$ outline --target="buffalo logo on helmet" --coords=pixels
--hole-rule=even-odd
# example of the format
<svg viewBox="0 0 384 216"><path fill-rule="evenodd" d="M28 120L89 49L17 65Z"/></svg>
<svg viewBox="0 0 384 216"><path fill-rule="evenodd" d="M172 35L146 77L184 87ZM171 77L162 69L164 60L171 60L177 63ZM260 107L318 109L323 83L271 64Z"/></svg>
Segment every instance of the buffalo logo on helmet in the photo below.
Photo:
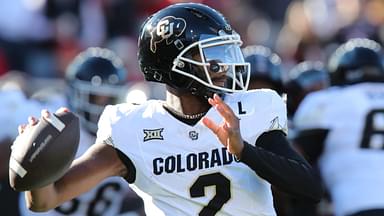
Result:
<svg viewBox="0 0 384 216"><path fill-rule="evenodd" d="M186 26L186 22L184 19L171 16L166 16L159 21L156 26L151 32L151 35L150 48L153 53L156 53L157 48L157 44L163 41L164 40L166 40L166 44L169 45L172 43L180 50L185 47L184 46L181 40L177 39L185 30Z"/></svg>

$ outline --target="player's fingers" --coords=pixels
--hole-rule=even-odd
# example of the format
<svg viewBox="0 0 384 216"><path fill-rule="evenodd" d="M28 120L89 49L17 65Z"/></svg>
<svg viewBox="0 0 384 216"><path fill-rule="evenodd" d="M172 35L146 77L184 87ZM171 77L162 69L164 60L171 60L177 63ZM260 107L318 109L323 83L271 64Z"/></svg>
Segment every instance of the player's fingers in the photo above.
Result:
<svg viewBox="0 0 384 216"><path fill-rule="evenodd" d="M210 119L208 117L204 117L202 120L203 124L211 130L217 137L221 143L225 146L227 145L226 139L228 138L226 131L221 130L221 126L220 126L215 123Z"/></svg>
<svg viewBox="0 0 384 216"><path fill-rule="evenodd" d="M61 107L54 113L58 113L69 112L69 109L66 107Z"/></svg>
<svg viewBox="0 0 384 216"><path fill-rule="evenodd" d="M206 117L203 117L202 121L204 125L210 129L213 133L217 134L219 130L219 126L210 119Z"/></svg>
<svg viewBox="0 0 384 216"><path fill-rule="evenodd" d="M215 106L214 106L225 120L231 124L233 126L237 127L238 125L238 119L230 107L216 94L215 94L213 99L215 102L214 101Z"/></svg>
<svg viewBox="0 0 384 216"><path fill-rule="evenodd" d="M208 102L211 106L215 106L217 104L215 100L213 98L209 98L208 101Z"/></svg>
<svg viewBox="0 0 384 216"><path fill-rule="evenodd" d="M215 108L226 121L230 120L231 118L230 112L229 114L221 104L217 104L216 106L215 104Z"/></svg>
<svg viewBox="0 0 384 216"><path fill-rule="evenodd" d="M214 93L213 98L209 98L208 100L209 104L213 106L214 107L220 106L219 105L224 107L224 109L222 110L227 111L227 110L231 113L232 111L230 107L216 94L215 95Z"/></svg>
<svg viewBox="0 0 384 216"><path fill-rule="evenodd" d="M47 109L43 109L41 112L41 116L44 118L49 118L50 113L49 112Z"/></svg>
<svg viewBox="0 0 384 216"><path fill-rule="evenodd" d="M22 124L18 126L18 133L21 134L23 133L26 126L26 124Z"/></svg>
<svg viewBox="0 0 384 216"><path fill-rule="evenodd" d="M234 115L233 111L232 110L221 98L221 97L216 94L214 94L214 99L216 103L217 104L223 107L225 112L229 112L227 113L232 114Z"/></svg>
<svg viewBox="0 0 384 216"><path fill-rule="evenodd" d="M240 131L238 127L232 127L234 126L227 124L229 123L227 123L223 125L224 131L225 129L228 134L228 138L231 139L239 139L237 138L242 136L241 135Z"/></svg>
<svg viewBox="0 0 384 216"><path fill-rule="evenodd" d="M29 125L34 125L38 123L36 122L38 122L36 118L32 116L30 116L29 115L28 120Z"/></svg>
<svg viewBox="0 0 384 216"><path fill-rule="evenodd" d="M229 114L226 114L224 109L221 105L217 100L213 98L209 98L208 100L209 104L215 108L215 109L219 111L220 114L225 118L227 118L225 117ZM214 96L215 98L216 93ZM227 115L225 116L222 115Z"/></svg>

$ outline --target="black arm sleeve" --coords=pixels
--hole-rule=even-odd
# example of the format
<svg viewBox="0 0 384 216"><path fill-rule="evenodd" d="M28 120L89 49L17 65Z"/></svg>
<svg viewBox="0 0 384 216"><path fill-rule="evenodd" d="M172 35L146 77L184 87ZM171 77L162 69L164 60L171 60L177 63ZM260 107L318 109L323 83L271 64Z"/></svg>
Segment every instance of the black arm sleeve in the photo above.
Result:
<svg viewBox="0 0 384 216"><path fill-rule="evenodd" d="M310 164L315 165L323 151L324 147L324 142L328 134L329 130L325 129L310 129L308 130L298 131L297 135L292 140L295 147L299 149Z"/></svg>
<svg viewBox="0 0 384 216"><path fill-rule="evenodd" d="M263 133L257 140L255 146L249 144L245 142L244 148L242 152L240 161L246 164L260 176L269 182L278 189L288 193L294 195L298 198L306 199L313 202L319 202L323 194L323 188L319 176L305 160L295 151L291 148L289 143L282 131L275 130Z"/></svg>

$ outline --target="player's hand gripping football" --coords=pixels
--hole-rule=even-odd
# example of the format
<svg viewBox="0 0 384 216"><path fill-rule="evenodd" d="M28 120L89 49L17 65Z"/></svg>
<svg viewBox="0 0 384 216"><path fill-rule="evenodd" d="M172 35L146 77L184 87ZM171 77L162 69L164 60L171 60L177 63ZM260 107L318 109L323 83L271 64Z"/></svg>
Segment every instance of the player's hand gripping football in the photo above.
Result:
<svg viewBox="0 0 384 216"><path fill-rule="evenodd" d="M19 135L15 140L13 144L9 162L9 178L11 187L17 191L25 191L40 188L48 185L60 178L66 172L73 160L78 146L80 135L79 121L78 117L66 108L61 108L55 114L50 113L46 110L42 110L41 114L42 118L38 119L34 117L28 117L28 124L18 126Z"/></svg>
<svg viewBox="0 0 384 216"><path fill-rule="evenodd" d="M223 118L223 121L219 124L217 124L210 119L206 117L203 118L203 123L217 136L220 141L227 149L230 153L234 154L237 158L241 158L241 153L244 147L243 140L241 136L239 124L239 120L230 107L226 104L224 102L217 94L214 94L213 98L209 98L208 101L220 114Z"/></svg>
<svg viewBox="0 0 384 216"><path fill-rule="evenodd" d="M28 124L23 124L18 126L18 133L21 134L26 130L27 130L32 127L36 125L37 125L38 121L39 120L35 117L31 116L28 119ZM44 108L41 112L41 116L45 118L49 118L50 114L51 115L49 111L45 109ZM65 107L62 107L56 111L56 113L69 112L69 109Z"/></svg>

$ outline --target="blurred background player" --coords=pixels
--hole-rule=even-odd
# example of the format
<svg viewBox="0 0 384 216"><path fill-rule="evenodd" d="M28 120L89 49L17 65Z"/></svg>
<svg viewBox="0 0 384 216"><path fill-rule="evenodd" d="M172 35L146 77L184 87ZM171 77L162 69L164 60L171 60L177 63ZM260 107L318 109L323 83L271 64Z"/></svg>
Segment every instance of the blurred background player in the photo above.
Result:
<svg viewBox="0 0 384 216"><path fill-rule="evenodd" d="M251 45L242 49L243 54L246 62L250 63L251 67L250 76L250 81L248 89L257 89L266 88L275 90L279 95L283 94L282 72L281 63L281 59L276 53L272 52L270 48L260 45Z"/></svg>
<svg viewBox="0 0 384 216"><path fill-rule="evenodd" d="M67 99L69 107L80 117L85 129L90 133L95 134L97 129L97 123L100 115L106 104L114 104L121 102L122 98L125 93L127 88L126 84L127 72L120 58L110 50L102 48L90 48L79 54L68 67L66 73L66 81L68 85Z"/></svg>
<svg viewBox="0 0 384 216"><path fill-rule="evenodd" d="M292 123L292 119L298 107L307 94L327 88L330 86L330 76L328 71L322 62L318 61L304 61L299 63L290 70L288 72L284 80L284 88L287 94L287 100L288 126L289 130L288 137L291 141L294 148L300 152L311 164L317 171L317 164L305 155L305 152L318 151L316 150L307 149L304 152L300 147L295 144L293 139L295 136L296 131ZM324 215L318 211L320 206L322 212L329 212L330 204L329 200L324 197L320 204L315 204L306 202L303 200L299 200L292 197L288 200L285 201L289 203L289 209L287 215L293 216ZM309 149L314 146L308 145Z"/></svg>
<svg viewBox="0 0 384 216"><path fill-rule="evenodd" d="M287 107L288 117L291 118L294 114L296 112L297 108L306 95L312 92L327 88L330 86L330 77L329 73L322 62L318 61L303 61L291 69L288 73L284 80L284 88L287 94Z"/></svg>
<svg viewBox="0 0 384 216"><path fill-rule="evenodd" d="M111 51L106 48L89 48L77 56L68 67L66 74L67 95L66 96L68 107L80 117L81 123L81 132L80 143L77 155L81 155L89 146L94 143L97 126L97 122L102 111L107 104L114 104L119 102L125 94L127 88L126 84L127 72L120 58ZM124 214L137 215L144 215L142 208L142 201L130 190L128 185L125 180L119 177L113 177L104 181L92 190L46 213L33 213L26 208L24 197L20 195L20 211L21 215L103 215L120 215ZM41 101L52 100L52 97L64 95L48 93L46 89L42 89L32 97ZM50 110L56 110L59 106L47 108ZM66 106L66 104L61 104L61 106Z"/></svg>
<svg viewBox="0 0 384 216"><path fill-rule="evenodd" d="M331 196L335 216L379 216L384 215L384 188L382 184L384 180L384 174L382 167L384 160L384 69L382 61L382 48L378 43L372 40L361 38L349 39L334 51L329 60L329 70L331 74L331 83L333 87L310 94L304 98L294 117L294 125L298 132L294 142L299 144L303 150L310 149L317 149L317 152L305 152L307 156L312 157L311 161L318 161L320 171L325 184Z"/></svg>

